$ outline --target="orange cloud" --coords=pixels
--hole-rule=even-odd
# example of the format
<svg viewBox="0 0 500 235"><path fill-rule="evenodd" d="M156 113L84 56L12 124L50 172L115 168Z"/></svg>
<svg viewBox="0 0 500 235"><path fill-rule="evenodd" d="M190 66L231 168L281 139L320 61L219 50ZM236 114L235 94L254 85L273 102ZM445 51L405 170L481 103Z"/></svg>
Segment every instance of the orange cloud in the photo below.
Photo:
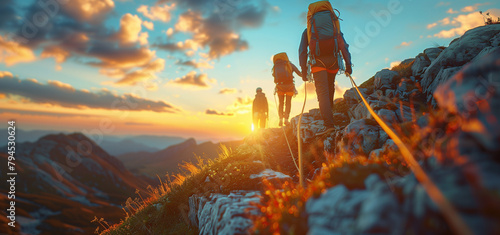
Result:
<svg viewBox="0 0 500 235"><path fill-rule="evenodd" d="M317 100L316 89L314 83L307 83L307 99L310 100ZM350 89L345 87L340 86L336 81L335 83L335 90L334 99L338 98L342 98L346 90ZM300 86L296 87L298 94L295 98L297 100L301 100L303 101L305 93L304 91L304 87L306 83L302 83Z"/></svg>
<svg viewBox="0 0 500 235"><path fill-rule="evenodd" d="M411 41L407 42L402 42L400 45L396 46L396 49L400 49L401 48L410 46L413 42Z"/></svg>
<svg viewBox="0 0 500 235"><path fill-rule="evenodd" d="M429 29L433 28L439 24L436 23L431 23L433 24L428 24L427 27L427 29Z"/></svg>
<svg viewBox="0 0 500 235"><path fill-rule="evenodd" d="M175 10L175 3L169 5L166 4L162 6L157 5L150 7L143 5L138 8L137 11L143 14L143 15L151 20L156 20L164 22L169 22L171 19L172 15L171 13L174 8Z"/></svg>
<svg viewBox="0 0 500 235"><path fill-rule="evenodd" d="M434 37L443 38L450 38L464 34L468 30L480 26L484 25L484 18L478 13L474 12L469 14L463 15L459 15L451 20L450 21L448 17L440 21L441 25L451 25L455 27L447 30L443 30L438 33L434 34ZM493 9L488 12L495 14L500 13L500 9Z"/></svg>
<svg viewBox="0 0 500 235"><path fill-rule="evenodd" d="M105 15L112 11L114 9L115 5L113 0L74 0L63 5L64 10L68 12L72 16L81 21L99 22L103 19Z"/></svg>
<svg viewBox="0 0 500 235"><path fill-rule="evenodd" d="M130 44L138 42L142 45L144 45L148 43L147 39L149 34L146 32L141 33L142 27L142 20L136 15L132 15L128 13L123 15L120 21L120 29L116 36L122 45Z"/></svg>
<svg viewBox="0 0 500 235"><path fill-rule="evenodd" d="M244 114L249 113L252 109L253 99L247 96L248 97L239 97L234 101L232 105L228 106L227 109L235 113L240 114Z"/></svg>
<svg viewBox="0 0 500 235"><path fill-rule="evenodd" d="M401 64L401 61L393 61L395 62L391 62L390 65L390 69L391 69Z"/></svg>
<svg viewBox="0 0 500 235"><path fill-rule="evenodd" d="M12 73L7 71L0 71L0 77L13 77Z"/></svg>
<svg viewBox="0 0 500 235"><path fill-rule="evenodd" d="M194 60L188 60L186 61L180 60L175 63L178 65L191 67L196 68L198 68L213 69L213 65L212 65L206 61L203 61L197 62Z"/></svg>
<svg viewBox="0 0 500 235"><path fill-rule="evenodd" d="M0 63L4 63L8 66L14 65L18 63L23 63L30 62L36 60L36 56L31 49L17 42L13 41L9 41L7 38L0 35Z"/></svg>
<svg viewBox="0 0 500 235"><path fill-rule="evenodd" d="M48 58L53 57L57 63L56 68L58 70L62 69L60 64L64 63L67 59L67 58L71 56L71 53L68 51L60 47L56 46L47 46L49 47L45 47L41 54L41 57L44 58Z"/></svg>
<svg viewBox="0 0 500 235"><path fill-rule="evenodd" d="M136 67L141 67L147 64L155 57L156 53L146 48L141 48L137 49L133 48L125 48L118 50L111 48L97 48L94 50L90 50L89 54L97 58L102 61L95 63L91 63L89 64L105 68L118 69L130 69Z"/></svg>
<svg viewBox="0 0 500 235"><path fill-rule="evenodd" d="M196 51L199 48L209 47L208 57L212 59L233 53L235 51L240 51L248 49L248 43L240 39L240 36L231 29L231 24L225 21L221 21L216 15L214 15L206 19L203 18L201 12L195 11L187 11L179 16L179 20L175 25L175 30L181 32L187 32L193 34L192 40L187 40L183 43L179 43L176 45L178 49L185 49L189 48Z"/></svg>
<svg viewBox="0 0 500 235"><path fill-rule="evenodd" d="M154 30L154 26L153 22L145 21L143 21L143 26L149 30Z"/></svg>
<svg viewBox="0 0 500 235"><path fill-rule="evenodd" d="M219 93L220 94L234 94L238 92L239 91L235 88L224 88L220 90Z"/></svg>
<svg viewBox="0 0 500 235"><path fill-rule="evenodd" d="M306 83L302 83L297 87L296 88L298 92L297 96L295 98L299 100L303 100L305 95L305 91L307 91L307 99L309 100L316 99L316 91L314 83L307 83L307 90L305 90L304 85L305 87Z"/></svg>
<svg viewBox="0 0 500 235"><path fill-rule="evenodd" d="M205 112L205 114L209 115L224 116L234 116L234 114L232 113L226 113L220 112L216 110L212 109L207 109Z"/></svg>
<svg viewBox="0 0 500 235"><path fill-rule="evenodd" d="M461 11L464 12L468 13L469 12L473 12L477 10L479 6L488 5L491 3L479 3L469 6L464 7Z"/></svg>
<svg viewBox="0 0 500 235"><path fill-rule="evenodd" d="M165 66L165 60L160 58L153 61L142 68L133 72L127 74L121 79L117 82L117 84L121 84L134 85L141 81L143 81L151 79L156 78L156 73L159 72L163 71Z"/></svg>
<svg viewBox="0 0 500 235"><path fill-rule="evenodd" d="M210 83L216 83L215 79L209 79L207 75L208 74L198 74L194 71L191 71L186 75L182 77L169 82L170 83L185 86L189 86L201 88L210 88L209 82Z"/></svg>

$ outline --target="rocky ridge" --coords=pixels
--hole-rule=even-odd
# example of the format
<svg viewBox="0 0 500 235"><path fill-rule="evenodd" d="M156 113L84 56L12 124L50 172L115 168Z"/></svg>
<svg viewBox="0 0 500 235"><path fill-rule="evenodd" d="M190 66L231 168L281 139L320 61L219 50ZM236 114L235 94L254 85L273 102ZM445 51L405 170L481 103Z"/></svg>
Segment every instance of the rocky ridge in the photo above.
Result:
<svg viewBox="0 0 500 235"><path fill-rule="evenodd" d="M377 114L399 132L402 126L410 125L422 132L412 150L424 149L421 145L431 142L431 153L416 155L427 173L455 207L470 229L477 234L493 234L500 231L498 225L499 212L488 212L487 208L497 204L499 199L490 194L500 192L500 166L498 162L500 135L500 112L495 107L500 107L500 25L490 25L470 30L446 47L428 48L414 58L404 61L395 71L384 69L376 74L361 91ZM401 234L405 232L439 234L453 229L443 220L442 214L412 173L398 177L389 177L374 173L364 179L364 187L360 189L351 189L341 184L328 189L318 197L310 198L305 205L309 234ZM337 108L335 114L338 130L326 136L316 137L315 133L322 128L323 123L318 110L311 110L302 117L302 138L306 146L319 146L324 152L336 154L347 153L352 156L363 156L368 159L381 157L398 150L394 143L372 118L357 96L353 88L344 93L344 98L336 101ZM251 226L242 219L231 220L236 215L246 218L245 210L259 213L251 202L262 196L257 192L235 192L229 195L190 196L190 212L192 224L200 229L200 234L246 234ZM461 128L446 126L446 120L428 115L437 110L444 117L455 120L461 124ZM321 172L320 168L309 169L309 179ZM295 128L286 127L292 141L297 134ZM298 117L291 119L293 126L297 125ZM281 133L269 129L271 136ZM239 212L233 211L236 204ZM210 222L200 222L209 218ZM296 182L298 177L291 175Z"/></svg>

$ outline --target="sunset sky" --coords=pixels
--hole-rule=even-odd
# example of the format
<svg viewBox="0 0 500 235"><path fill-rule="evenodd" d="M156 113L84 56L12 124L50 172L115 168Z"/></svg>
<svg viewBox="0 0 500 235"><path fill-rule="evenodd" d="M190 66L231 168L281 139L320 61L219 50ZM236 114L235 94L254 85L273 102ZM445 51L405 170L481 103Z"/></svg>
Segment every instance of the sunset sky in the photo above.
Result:
<svg viewBox="0 0 500 235"><path fill-rule="evenodd" d="M273 54L286 52L293 63L298 66L298 47L302 31L306 28L305 19L308 4L315 1L295 0L282 1L268 0L245 1L241 0L163 0L142 1L121 0L2 0L0 4L0 102L1 128L6 128L7 120L16 119L18 128L26 130L47 130L92 133L99 132L106 135L166 135L215 140L241 139L251 132L251 104L257 87L262 87L270 104L270 127L277 127L277 114L273 96L274 85L271 73ZM379 71L405 59L414 57L426 48L437 46L448 46L449 42L471 28L485 24L478 11L488 12L496 18L500 16L500 2L460 0L438 2L431 0L353 0L349 1L330 1L341 13L341 26L353 58L353 75L359 85ZM295 81L300 94L293 100L291 117L299 114L304 97L302 80L296 76ZM341 97L350 84L344 75L338 75L336 97ZM310 83L306 110L319 106Z"/></svg>

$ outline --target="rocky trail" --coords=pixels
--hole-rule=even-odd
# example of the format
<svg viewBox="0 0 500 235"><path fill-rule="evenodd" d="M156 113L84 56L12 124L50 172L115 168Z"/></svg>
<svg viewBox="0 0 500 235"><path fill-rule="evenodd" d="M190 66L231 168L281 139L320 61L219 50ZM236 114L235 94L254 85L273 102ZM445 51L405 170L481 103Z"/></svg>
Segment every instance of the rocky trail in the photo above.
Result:
<svg viewBox="0 0 500 235"><path fill-rule="evenodd" d="M291 125L282 129L269 129L256 132L246 138L244 143L235 153L237 159L250 166L251 170L223 162L226 166L217 170L224 172L233 166L245 180L229 183L219 183L210 169L196 181L201 185L215 183L218 187L186 194L189 202L186 211L187 222L198 234L272 234L471 234L500 234L500 229L500 67L500 25L489 25L470 30L446 47L431 48L391 69L384 69L359 87L373 110L400 136L419 164L456 211L455 216L465 222L461 228L453 224L445 211L429 197L429 190L423 187L401 155L398 148L372 117L353 89L346 91L343 98L335 101L334 114L338 131L317 138L315 134L324 126L318 109L302 114L301 135L304 146L304 175L307 180L304 188L298 186L298 174L285 140L286 133L295 158L297 158L297 132L298 116L291 119Z"/></svg>

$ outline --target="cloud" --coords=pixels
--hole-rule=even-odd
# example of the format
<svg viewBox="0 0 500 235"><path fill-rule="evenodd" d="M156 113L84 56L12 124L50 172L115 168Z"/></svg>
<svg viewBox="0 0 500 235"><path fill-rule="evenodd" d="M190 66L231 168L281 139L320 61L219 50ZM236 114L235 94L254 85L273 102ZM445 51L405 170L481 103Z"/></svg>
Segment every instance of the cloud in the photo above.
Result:
<svg viewBox="0 0 500 235"><path fill-rule="evenodd" d="M142 5L136 10L141 13L146 17L151 20L166 22L170 21L172 17L172 13L171 13L175 8L176 4L174 3L170 5L166 4L162 5L164 6L157 5L149 7L146 5Z"/></svg>
<svg viewBox="0 0 500 235"><path fill-rule="evenodd" d="M488 5L491 3L479 3L469 6L467 6L461 9L461 11L466 13L471 12L473 12L477 10L479 6Z"/></svg>
<svg viewBox="0 0 500 235"><path fill-rule="evenodd" d="M307 83L307 99L310 100L317 100L317 97L315 85L312 83ZM336 82L335 83L335 90L334 99L338 98L342 98L345 92L345 91L349 89L341 86ZM303 101L305 93L304 90L305 83L302 83L301 85L296 88L298 92L297 96L294 99Z"/></svg>
<svg viewBox="0 0 500 235"><path fill-rule="evenodd" d="M208 47L208 52L209 58L213 59L230 54L236 51L242 51L248 49L248 43L245 41L240 39L240 36L231 29L231 22L225 21L221 21L217 15L213 15L209 18L205 19L202 16L201 12L187 11L179 16L179 19L175 26L175 30L181 32L190 33L193 35L191 40L177 46L180 48L195 50Z"/></svg>
<svg viewBox="0 0 500 235"><path fill-rule="evenodd" d="M238 92L239 91L235 88L224 88L220 90L219 93L220 94L234 94Z"/></svg>
<svg viewBox="0 0 500 235"><path fill-rule="evenodd" d="M452 3L450 2L438 2L436 5L436 7L447 6L448 6Z"/></svg>
<svg viewBox="0 0 500 235"><path fill-rule="evenodd" d="M0 71L0 77L13 77L13 74L11 72L5 71Z"/></svg>
<svg viewBox="0 0 500 235"><path fill-rule="evenodd" d="M210 88L209 82L210 83L215 83L215 79L209 79L207 75L208 74L201 73L203 74L198 74L194 71L191 71L186 75L180 78L178 78L169 82L170 83L185 86L192 86L200 88Z"/></svg>
<svg viewBox="0 0 500 235"><path fill-rule="evenodd" d="M8 28L15 25L12 24L17 21L16 6L15 2L12 0L4 0L0 2L0 29L3 28Z"/></svg>
<svg viewBox="0 0 500 235"><path fill-rule="evenodd" d="M449 14L453 14L460 13L458 11L454 11L451 7L447 12Z"/></svg>
<svg viewBox="0 0 500 235"><path fill-rule="evenodd" d="M400 49L401 48L410 46L413 42L411 41L407 42L402 42L400 45L396 46L396 49Z"/></svg>
<svg viewBox="0 0 500 235"><path fill-rule="evenodd" d="M242 38L239 32L245 28L256 28L262 25L267 14L273 8L265 1L238 1L238 4L231 1L207 0L207 1L194 0L172 1L158 1L159 4L167 2L175 2L176 6L187 11L180 14L178 19L173 29L167 31L167 36L171 36L176 33L182 33L189 36L192 41L191 45L196 45L193 49L185 45L181 45L173 43L161 44L155 45L159 48L171 51L185 51L188 56L201 49L209 49L207 54L209 59L216 59L233 53L239 51L243 51L249 48L248 42Z"/></svg>
<svg viewBox="0 0 500 235"><path fill-rule="evenodd" d="M127 122L123 123L126 125L141 126L151 126L154 124L150 123L146 123L134 122Z"/></svg>
<svg viewBox="0 0 500 235"><path fill-rule="evenodd" d="M390 65L390 69L391 69L401 64L401 61L393 61L395 62L391 62Z"/></svg>
<svg viewBox="0 0 500 235"><path fill-rule="evenodd" d="M166 30L166 34L169 38L170 37L174 34L174 29L172 28L168 28L167 32Z"/></svg>
<svg viewBox="0 0 500 235"><path fill-rule="evenodd" d="M148 64L155 56L155 52L150 50L146 48L120 48L112 47L112 44L103 43L95 45L89 48L88 55L92 56L100 60L97 62L89 62L90 65L92 65L104 68L121 69L130 69L136 67L142 67Z"/></svg>
<svg viewBox="0 0 500 235"><path fill-rule="evenodd" d="M113 0L72 0L71 2L67 0L67 3L62 5L66 13L67 13L76 19L80 21L84 21L96 23L97 22L101 22L107 14L113 10L115 6Z"/></svg>
<svg viewBox="0 0 500 235"><path fill-rule="evenodd" d="M34 30L32 35L23 35L23 20L10 20L11 27L3 27L0 22L0 30L6 31L11 37L0 37L0 63L4 63L8 66L23 62L29 62L37 59L35 53L41 51L40 58L54 58L56 62L56 69L60 69L63 63L73 58L78 62L97 67L100 73L115 79L120 84L134 85L139 77L146 78L144 67L153 66L156 59L156 52L150 49L148 40L149 32L142 32L143 27L153 26L151 22L143 22L137 15L125 14L121 16L118 29L108 26L102 22L114 10L114 0L76 0L61 5L61 12L50 19L44 27L33 27L28 29ZM17 17L31 19L38 12L44 12L42 1L33 1L32 5L24 6L25 12L17 12ZM157 73L164 69L154 71ZM135 81L129 83L124 81Z"/></svg>
<svg viewBox="0 0 500 235"><path fill-rule="evenodd" d="M207 109L205 112L205 114L210 115L225 116L234 116L234 113L225 113L217 111L213 109Z"/></svg>
<svg viewBox="0 0 500 235"><path fill-rule="evenodd" d="M437 26L439 24L437 23L432 23L427 25L427 29L431 29Z"/></svg>
<svg viewBox="0 0 500 235"><path fill-rule="evenodd" d="M448 17L438 22L441 26L446 26L450 25L454 27L454 28L443 30L433 35L434 37L441 38L450 38L464 34L467 31L473 28L484 25L484 19L479 13L473 12L472 13L461 15L456 16L451 21ZM500 15L500 9L490 9L489 12L496 15Z"/></svg>
<svg viewBox="0 0 500 235"><path fill-rule="evenodd" d="M120 28L116 35L117 39L119 40L122 45L127 45L132 44L138 42L142 45L148 44L147 40L148 34L147 32L141 33L142 27L142 21L137 15L133 15L129 13L123 15L120 21Z"/></svg>
<svg viewBox="0 0 500 235"><path fill-rule="evenodd" d="M146 21L141 22L143 23L143 26L149 30L154 30L154 23L152 22Z"/></svg>
<svg viewBox="0 0 500 235"><path fill-rule="evenodd" d="M36 56L30 48L23 45L15 41L11 41L7 38L0 35L0 63L4 63L8 66L14 65L18 63L23 63L30 62L36 60Z"/></svg>
<svg viewBox="0 0 500 235"><path fill-rule="evenodd" d="M80 109L85 108L113 110L148 111L172 113L179 113L181 110L168 103L161 101L156 101L145 99L133 94L118 95L104 89L98 92L90 92L86 90L78 90L67 84L57 81L50 81L45 85L33 79L22 80L17 78L12 78L2 77L0 80L0 92L9 95L16 95L25 98L34 103L46 104L46 103L64 107Z"/></svg>
<svg viewBox="0 0 500 235"><path fill-rule="evenodd" d="M46 46L48 47L44 48L41 54L41 58L48 58L52 57L55 59L56 65L56 70L60 70L62 69L61 64L65 62L71 55L72 54L68 51L63 49L63 48L55 46Z"/></svg>
<svg viewBox="0 0 500 235"><path fill-rule="evenodd" d="M175 64L182 66L185 66L194 68L198 68L213 69L213 66L207 62L205 61L196 62L195 60L185 60L187 61L182 60L178 60Z"/></svg>
<svg viewBox="0 0 500 235"><path fill-rule="evenodd" d="M150 63L149 63L140 69L137 70L124 75L116 84L135 85L139 82L155 78L158 77L154 74L157 72L163 71L165 66L165 60L160 58L155 60Z"/></svg>
<svg viewBox="0 0 500 235"><path fill-rule="evenodd" d="M235 113L240 114L244 114L249 113L252 109L253 99L247 96L248 97L237 97L233 104L227 107L227 109Z"/></svg>
<svg viewBox="0 0 500 235"><path fill-rule="evenodd" d="M307 92L307 99L309 100L316 99L317 96L316 93L315 85L312 83L307 83L307 90L303 87L306 86L306 83L300 83L302 84L297 87L296 88L298 92L297 96L294 98L298 100L303 100L305 96L305 91Z"/></svg>
<svg viewBox="0 0 500 235"><path fill-rule="evenodd" d="M51 112L37 111L31 110L11 109L2 109L1 108L0 113L15 113L23 115L47 116L58 117L101 117L101 115L96 115L72 113Z"/></svg>

